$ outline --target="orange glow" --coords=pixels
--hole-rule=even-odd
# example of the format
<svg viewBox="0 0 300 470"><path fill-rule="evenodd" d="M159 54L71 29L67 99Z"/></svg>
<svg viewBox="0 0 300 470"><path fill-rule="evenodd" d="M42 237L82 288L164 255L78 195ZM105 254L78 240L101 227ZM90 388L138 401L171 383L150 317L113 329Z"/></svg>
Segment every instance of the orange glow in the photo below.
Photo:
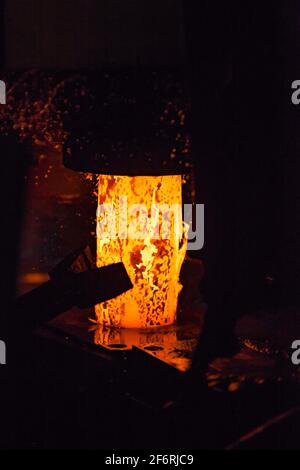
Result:
<svg viewBox="0 0 300 470"><path fill-rule="evenodd" d="M186 253L186 240L181 211L182 203L181 185L181 175L155 176L138 176L134 177L124 176L101 175L99 179L98 208L105 208L104 212L97 211L97 266L101 267L112 263L123 262L134 287L131 290L115 298L97 305L95 310L97 322L103 325L130 328L146 328L173 324L176 318L178 295L182 287L179 281L180 270Z"/></svg>

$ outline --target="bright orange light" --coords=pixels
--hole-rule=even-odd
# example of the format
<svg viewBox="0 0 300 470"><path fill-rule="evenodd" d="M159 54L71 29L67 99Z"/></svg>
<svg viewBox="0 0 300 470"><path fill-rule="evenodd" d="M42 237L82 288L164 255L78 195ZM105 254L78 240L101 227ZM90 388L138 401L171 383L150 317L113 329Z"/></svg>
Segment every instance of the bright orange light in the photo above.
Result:
<svg viewBox="0 0 300 470"><path fill-rule="evenodd" d="M182 217L182 184L180 175L156 176L138 176L134 177L124 176L100 175L99 181L97 224L97 266L101 267L112 263L123 262L134 287L131 290L115 298L97 305L95 309L97 322L103 325L130 328L145 328L173 324L176 318L178 295L182 287L179 281L180 270L186 253L186 240Z"/></svg>

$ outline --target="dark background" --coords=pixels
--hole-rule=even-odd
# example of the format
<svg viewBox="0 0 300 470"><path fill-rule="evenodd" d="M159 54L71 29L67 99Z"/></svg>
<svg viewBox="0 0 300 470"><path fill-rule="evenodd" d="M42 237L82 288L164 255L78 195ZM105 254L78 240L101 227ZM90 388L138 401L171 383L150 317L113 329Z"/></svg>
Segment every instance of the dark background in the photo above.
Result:
<svg viewBox="0 0 300 470"><path fill-rule="evenodd" d="M222 301L232 293L237 306L232 316L223 317L219 324L230 330L242 307L256 308L257 280L269 274L275 277L283 287L279 303L296 305L299 301L299 192L300 110L291 103L291 83L300 75L300 7L294 0L263 5L259 2L182 2L178 0L144 1L131 0L83 1L1 1L1 65L3 72L32 69L69 70L94 68L102 70L121 69L170 69L183 75L190 117L198 201L207 204L206 249L200 256L206 259L209 294ZM278 391L277 386L268 386L261 395L252 389L235 402L222 397L215 412L215 401L207 398L208 412L195 400L185 415L185 406L169 420L158 406L154 414L146 406L120 399L117 387L109 385L110 367L104 367L100 378L91 376L97 368L85 356L66 354L63 347L55 349L55 356L42 346L44 361L30 362L42 344L36 345L29 333L18 329L17 321L9 337L5 326L11 322L10 303L14 293L16 257L23 217L22 176L30 167L26 148L16 148L15 142L1 144L2 182L0 192L3 231L1 293L3 301L1 338L8 337L10 346L7 366L1 372L4 402L8 404L4 418L3 447L19 448L134 446L145 447L150 443L159 447L191 442L200 446L217 447L227 444L227 423L231 422L230 435L232 439L256 423L271 396L268 413L294 400L295 388ZM211 421L219 428L218 443L211 429L206 440L199 442L196 431L198 420L203 419L202 432ZM290 442L279 433L279 439L268 439L271 447L288 447ZM64 171L57 160L59 191L63 192ZM22 354L27 334L32 348L27 361ZM249 397L253 400L261 401L252 418ZM174 439L169 432L175 421L181 430ZM89 400L93 393L102 398L94 404ZM40 194L34 192L30 204L35 204ZM280 330L285 313L283 308L278 326ZM100 430L98 415L106 424ZM78 189L77 183L70 190Z"/></svg>
<svg viewBox="0 0 300 470"><path fill-rule="evenodd" d="M3 33L5 48L5 66L11 68L78 68L107 66L166 65L170 64L175 65L182 64L184 57L184 45L181 2L177 0L148 1L129 0L125 2L118 0L86 0L64 1L12 0L5 3L5 19Z"/></svg>

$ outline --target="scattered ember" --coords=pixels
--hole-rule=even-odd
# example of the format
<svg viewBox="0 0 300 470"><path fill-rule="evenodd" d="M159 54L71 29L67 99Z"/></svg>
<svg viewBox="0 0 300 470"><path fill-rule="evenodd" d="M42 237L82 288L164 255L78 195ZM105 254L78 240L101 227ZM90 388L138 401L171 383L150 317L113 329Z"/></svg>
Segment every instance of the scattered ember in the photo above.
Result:
<svg viewBox="0 0 300 470"><path fill-rule="evenodd" d="M61 152L63 146L70 136L75 141L77 148L84 152L96 136L104 142L109 142L108 154L99 155L100 160L107 161L117 158L123 146L121 138L116 138L114 134L118 117L122 112L126 114L131 105L134 110L137 99L136 95L143 96L145 87L151 91L151 97L145 98L144 111L154 96L156 101L155 109L158 114L154 117L158 124L156 132L170 135L174 142L171 146L169 155L161 162L162 166L167 165L167 160L176 160L182 168L183 182L186 186L185 192L190 199L195 194L191 177L192 163L190 153L190 138L186 129L186 111L187 107L183 83L178 73L173 73L149 71L142 73L141 80L136 80L140 87L137 91L132 86L132 76L123 72L101 72L97 71L75 72L52 72L33 70L24 72L9 72L4 78L7 85L7 105L0 107L0 132L4 134L15 133L32 148L32 157L39 162L50 152ZM85 173L84 177L92 180L97 184L97 176L92 176ZM45 179L50 175L46 174Z"/></svg>

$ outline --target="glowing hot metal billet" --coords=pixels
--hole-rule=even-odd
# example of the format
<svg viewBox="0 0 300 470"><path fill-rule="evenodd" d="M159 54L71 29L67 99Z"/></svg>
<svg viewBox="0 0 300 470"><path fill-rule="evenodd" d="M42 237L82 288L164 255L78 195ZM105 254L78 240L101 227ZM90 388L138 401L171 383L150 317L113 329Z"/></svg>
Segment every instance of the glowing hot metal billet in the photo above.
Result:
<svg viewBox="0 0 300 470"><path fill-rule="evenodd" d="M176 318L178 295L182 287L179 281L179 275L186 251L186 229L182 220L182 175L142 176L123 176L99 175L99 193L97 217L97 268L122 261L133 284L133 289L115 298L102 303L96 306L96 318L98 323L109 326L132 328L145 328L173 324Z"/></svg>

